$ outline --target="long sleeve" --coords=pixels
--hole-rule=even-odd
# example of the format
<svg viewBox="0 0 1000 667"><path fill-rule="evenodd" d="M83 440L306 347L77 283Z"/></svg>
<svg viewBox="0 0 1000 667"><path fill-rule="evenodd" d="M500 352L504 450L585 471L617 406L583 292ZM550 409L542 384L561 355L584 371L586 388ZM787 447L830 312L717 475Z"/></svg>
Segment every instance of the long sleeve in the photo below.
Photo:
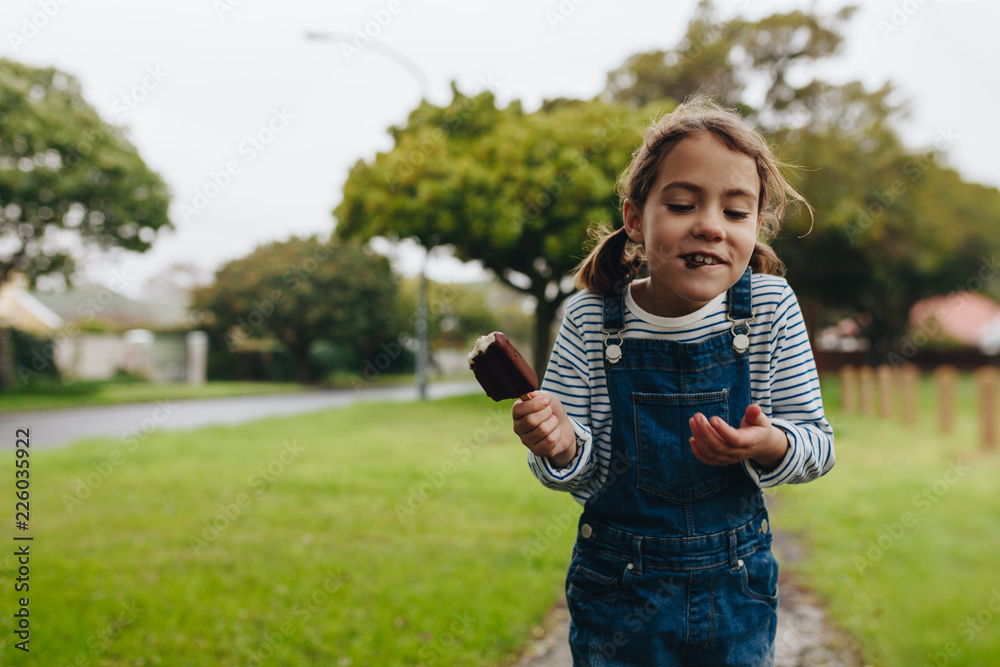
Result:
<svg viewBox="0 0 1000 667"><path fill-rule="evenodd" d="M793 291L785 285L775 309L775 316L771 324L771 336L769 344L769 367L770 405L761 405L773 425L785 432L789 442L789 449L785 457L773 471L764 471L750 461L744 462L745 469L761 488L765 488L788 483L804 483L820 477L831 469L835 462L833 431L825 416L816 367L799 305Z"/></svg>
<svg viewBox="0 0 1000 667"><path fill-rule="evenodd" d="M564 468L555 468L547 458L538 457L528 451L528 465L542 484L550 488L572 492L587 486L596 469L593 453L593 438L590 426L591 418L592 384L590 380L583 336L568 315L562 323L540 388L551 393L562 402L573 424L576 435L578 451L577 456Z"/></svg>

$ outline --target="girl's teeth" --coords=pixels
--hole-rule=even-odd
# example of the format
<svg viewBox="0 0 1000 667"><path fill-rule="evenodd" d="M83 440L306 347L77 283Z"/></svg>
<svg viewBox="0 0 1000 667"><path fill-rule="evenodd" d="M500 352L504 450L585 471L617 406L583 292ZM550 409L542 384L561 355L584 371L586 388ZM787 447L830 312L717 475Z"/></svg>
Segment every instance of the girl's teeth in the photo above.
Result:
<svg viewBox="0 0 1000 667"><path fill-rule="evenodd" d="M709 256L705 256L701 254L693 254L691 257L695 262L705 264L715 264L715 259Z"/></svg>

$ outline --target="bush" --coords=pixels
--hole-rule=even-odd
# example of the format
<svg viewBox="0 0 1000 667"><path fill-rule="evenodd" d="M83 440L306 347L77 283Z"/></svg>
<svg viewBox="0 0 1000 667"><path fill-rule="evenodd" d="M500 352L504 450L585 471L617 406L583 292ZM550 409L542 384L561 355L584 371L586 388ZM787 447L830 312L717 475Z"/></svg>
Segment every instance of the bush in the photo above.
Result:
<svg viewBox="0 0 1000 667"><path fill-rule="evenodd" d="M54 360L54 342L52 338L41 337L15 329L7 329L13 348L13 365L14 377L23 383L40 378L59 380L61 376Z"/></svg>

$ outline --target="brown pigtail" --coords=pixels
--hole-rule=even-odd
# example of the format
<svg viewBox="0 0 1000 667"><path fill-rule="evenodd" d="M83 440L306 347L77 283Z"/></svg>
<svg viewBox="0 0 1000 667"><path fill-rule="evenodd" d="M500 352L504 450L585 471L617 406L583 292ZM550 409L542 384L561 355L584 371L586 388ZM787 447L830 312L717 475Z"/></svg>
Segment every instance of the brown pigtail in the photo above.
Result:
<svg viewBox="0 0 1000 667"><path fill-rule="evenodd" d="M645 261L642 248L630 240L624 227L620 227L616 230L607 224L599 223L590 228L590 236L595 242L595 246L579 266L576 275L576 285L578 289L588 289L604 294L614 294L634 279Z"/></svg>
<svg viewBox="0 0 1000 667"><path fill-rule="evenodd" d="M753 273L764 273L779 276L784 276L786 271L784 263L770 246L760 241L756 241L749 265Z"/></svg>

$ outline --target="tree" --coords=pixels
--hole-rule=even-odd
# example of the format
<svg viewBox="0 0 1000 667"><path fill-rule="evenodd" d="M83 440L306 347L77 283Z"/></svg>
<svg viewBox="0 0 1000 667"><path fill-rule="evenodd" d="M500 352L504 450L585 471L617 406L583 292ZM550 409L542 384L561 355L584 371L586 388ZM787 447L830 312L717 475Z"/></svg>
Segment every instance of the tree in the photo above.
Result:
<svg viewBox="0 0 1000 667"><path fill-rule="evenodd" d="M746 84L740 77L731 55L737 34L736 21L719 24L713 20L714 9L710 3L703 0L698 6L681 42L673 49L637 53L627 59L622 66L608 73L604 98L639 108L661 100L683 100L700 92L710 93L729 106L735 106L741 103Z"/></svg>
<svg viewBox="0 0 1000 667"><path fill-rule="evenodd" d="M916 301L939 294L970 289L997 291L996 268L991 262L1000 245L992 231L1000 217L1000 193L994 188L964 182L954 170L941 165L938 151L908 152L894 138L869 145L847 141L825 134L804 134L794 147L796 157L812 156L823 168L797 172L796 185L817 208L817 223L812 229L802 215L791 216L775 246L788 265L806 312L820 304L842 314L864 314L873 363L901 363L913 355L901 357L901 340L908 327L909 310ZM785 154L793 153L793 148L786 143Z"/></svg>
<svg viewBox="0 0 1000 667"><path fill-rule="evenodd" d="M620 67L608 74L604 98L638 107L660 100L682 100L697 94L712 95L726 105L741 108L748 117L768 128L786 127L823 110L817 104L821 92L831 87L809 78L801 87L791 84L789 74L837 54L843 42L840 30L857 8L847 6L828 16L797 10L786 13L775 13L754 23L738 16L724 21L715 20L715 7L711 0L701 0L681 42L673 49L639 53L632 56ZM752 87L766 91L760 100L747 99L747 89Z"/></svg>
<svg viewBox="0 0 1000 667"><path fill-rule="evenodd" d="M252 341L274 341L287 348L295 361L299 382L315 380L310 355L315 344L326 340L351 357L357 370L361 370L363 360L373 359L386 348L397 349L396 284L387 259L366 253L356 246L325 243L316 237L296 238L260 246L248 256L231 261L217 271L213 284L195 290L193 308L200 316L212 339L232 353Z"/></svg>
<svg viewBox="0 0 1000 667"><path fill-rule="evenodd" d="M74 260L82 251L115 247L141 252L150 248L158 230L171 227L167 214L170 196L161 178L147 167L122 129L105 123L83 97L79 83L73 77L53 68L36 69L7 59L0 59L0 285L16 270L25 275L32 286L42 275L60 275L68 279L76 269ZM0 373L0 388L10 382ZM0 356L6 354L0 336Z"/></svg>
<svg viewBox="0 0 1000 667"><path fill-rule="evenodd" d="M604 98L632 105L648 104L656 100L680 100L698 93L713 95L734 106L765 130L785 162L803 167L788 174L816 211L815 221L804 210L792 211L773 245L787 264L810 329L822 324L824 311L866 314L873 363L885 362L907 328L909 308L918 300L968 283L997 247L996 235L989 232L1000 213L1000 192L964 182L955 172L940 165L949 144L947 133L936 141L935 150L908 150L893 126L906 107L893 102L895 92L890 83L870 92L858 81L835 85L811 76L812 65L839 52L843 40L841 30L855 10L848 6L829 15L800 11L777 13L754 22L739 17L714 22L715 5L703 0L676 49L636 54L609 75Z"/></svg>
<svg viewBox="0 0 1000 667"><path fill-rule="evenodd" d="M141 252L150 248L158 230L172 226L167 215L170 194L160 177L146 166L122 129L105 123L83 97L80 86L73 77L53 68L38 69L0 58L0 239L4 248L0 260L0 283L4 282L13 269L25 274L32 283L41 275L59 273L68 277L74 269L73 249L60 242L68 231L79 245L107 249L114 246Z"/></svg>
<svg viewBox="0 0 1000 667"><path fill-rule="evenodd" d="M550 100L534 113L525 113L518 102L499 109L491 92L468 98L453 87L453 103L443 108L425 102L411 114L406 125L389 129L396 145L389 151L354 165L344 186L343 199L334 212L339 237L368 239L379 235L394 240L415 237L425 248L449 244L461 260L479 260L504 283L533 297L536 303L533 352L535 368L544 368L551 345L552 328L557 309L574 288L567 276L580 261L589 223L619 219L614 186L653 111L636 111L598 101Z"/></svg>

